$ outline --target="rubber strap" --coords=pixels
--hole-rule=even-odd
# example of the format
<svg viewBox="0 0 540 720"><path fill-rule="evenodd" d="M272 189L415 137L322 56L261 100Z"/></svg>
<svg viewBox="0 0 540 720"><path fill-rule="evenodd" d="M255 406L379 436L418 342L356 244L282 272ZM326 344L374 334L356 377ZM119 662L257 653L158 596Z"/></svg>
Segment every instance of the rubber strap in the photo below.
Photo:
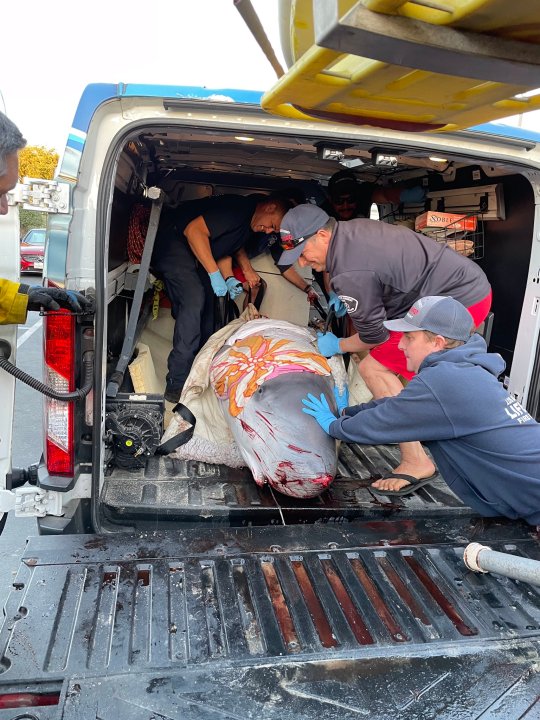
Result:
<svg viewBox="0 0 540 720"><path fill-rule="evenodd" d="M192 438L196 423L196 418L184 404L178 403L173 409L173 413L178 414L185 420L191 424L191 427L179 433L165 442L158 446L155 452L156 455L167 455L182 445L186 443Z"/></svg>

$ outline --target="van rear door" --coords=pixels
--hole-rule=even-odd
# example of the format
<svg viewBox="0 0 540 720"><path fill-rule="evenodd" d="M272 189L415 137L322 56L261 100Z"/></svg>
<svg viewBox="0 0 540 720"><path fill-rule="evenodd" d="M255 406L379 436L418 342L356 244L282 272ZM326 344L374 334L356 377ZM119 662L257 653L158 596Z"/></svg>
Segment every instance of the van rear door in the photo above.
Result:
<svg viewBox="0 0 540 720"><path fill-rule="evenodd" d="M12 428L14 411L15 379L6 372L0 369L0 396L2 404L0 415L0 529L3 529L4 520L2 508L8 506L9 494L6 490L6 475L11 471ZM19 252L20 240L19 213L17 204L11 204L7 215L0 216L0 279L17 280L19 276L20 259ZM17 339L17 325L0 325L0 342L8 355L8 348L10 362L15 362Z"/></svg>
<svg viewBox="0 0 540 720"><path fill-rule="evenodd" d="M7 215L0 217L0 278L18 281L20 273L20 231L19 208L49 213L69 213L69 184L54 180L47 180L25 177L8 196L9 200L9 210ZM15 508L17 514L31 516L43 514L43 509L35 510L24 498L27 491L20 489L12 493L9 485L8 476L11 471L12 455L12 431L14 415L15 379L11 374L0 368L0 396L2 405L0 415L0 533L5 520L4 515L8 510ZM4 343L5 355L12 364L16 364L17 334L17 325L0 325L0 341ZM24 511L19 514L15 496L18 495L20 504L24 503ZM47 252L47 241L45 247L45 257Z"/></svg>

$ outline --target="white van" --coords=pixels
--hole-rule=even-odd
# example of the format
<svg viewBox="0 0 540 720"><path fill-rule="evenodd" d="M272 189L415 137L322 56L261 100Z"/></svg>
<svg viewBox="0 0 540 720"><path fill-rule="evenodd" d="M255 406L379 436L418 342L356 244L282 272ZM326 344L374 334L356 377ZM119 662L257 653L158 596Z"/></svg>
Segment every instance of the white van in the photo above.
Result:
<svg viewBox="0 0 540 720"><path fill-rule="evenodd" d="M152 188L163 190L170 205L193 198L224 193L269 192L294 183L314 202L321 202L329 176L343 167L353 168L359 180L385 187L397 183L424 186L427 201L411 205L377 207L381 221L412 224L425 209L474 216L476 229L469 236L469 255L485 270L493 289L492 323L489 329L489 350L501 353L507 364L505 384L534 417L539 417L540 359L539 347L540 255L539 191L540 136L494 125L449 134L429 135L271 117L259 108L259 93L209 90L198 88L127 85L89 85L82 96L56 180L66 197L65 185L69 186L69 207L49 216L45 281L96 295L96 318L69 319L49 314L44 323L45 376L49 384L71 391L85 384L85 370L92 373L92 390L83 401L66 403L44 399L45 444L38 472L34 509L42 531L51 532L134 528L156 521L171 523L195 521L208 499L213 512L242 524L274 521L280 514L274 506L270 512L248 478L241 479L251 500L239 513L236 472L149 456L146 470L128 470L119 466L107 418L113 411L124 426L155 445L162 431L163 401L159 395L135 398L127 371L116 397L107 397L107 389L122 353L138 270L128 259L129 226L135 206L151 203ZM269 287L262 310L272 317L308 323L306 296L281 278L267 255L253 261ZM388 464L376 449L371 462L363 451L343 452L341 474L359 481L378 465ZM9 412L2 415L4 426L12 416L12 379L1 371L2 396L9 399ZM188 498L179 490L187 480L209 487ZM13 487L14 494L25 492L24 513L33 514L31 490ZM10 461L3 442L1 482L5 483ZM164 367L155 359L158 380L164 388ZM334 512L325 507L323 515L352 513L341 506ZM219 479L219 502L215 501L211 486ZM373 499L369 494L357 507L369 506ZM14 504L4 493L3 509Z"/></svg>

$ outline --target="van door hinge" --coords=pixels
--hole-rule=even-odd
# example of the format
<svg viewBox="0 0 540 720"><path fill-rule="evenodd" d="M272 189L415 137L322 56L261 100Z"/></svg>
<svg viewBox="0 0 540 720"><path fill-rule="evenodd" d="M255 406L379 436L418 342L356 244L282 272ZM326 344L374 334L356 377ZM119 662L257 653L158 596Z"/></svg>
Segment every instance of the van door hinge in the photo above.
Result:
<svg viewBox="0 0 540 720"><path fill-rule="evenodd" d="M63 515L62 498L60 493L39 488L24 486L11 491L0 489L0 512L15 511L15 517L43 517L46 515L52 515L59 516Z"/></svg>
<svg viewBox="0 0 540 720"><path fill-rule="evenodd" d="M64 214L69 212L69 183L61 182L54 180L47 180L25 177L22 183L18 183L14 189L9 194L9 200L10 204L19 204L25 209L52 213L60 213Z"/></svg>

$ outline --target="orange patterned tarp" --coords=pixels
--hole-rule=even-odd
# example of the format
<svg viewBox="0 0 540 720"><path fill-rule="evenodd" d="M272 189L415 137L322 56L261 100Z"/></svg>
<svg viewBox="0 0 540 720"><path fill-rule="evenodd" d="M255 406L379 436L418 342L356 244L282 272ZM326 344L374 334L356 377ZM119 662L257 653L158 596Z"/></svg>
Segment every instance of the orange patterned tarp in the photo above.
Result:
<svg viewBox="0 0 540 720"><path fill-rule="evenodd" d="M252 335L238 341L215 359L210 370L211 383L218 397L223 400L228 398L230 415L237 418L246 402L264 382L285 373L309 372L321 375L331 375L331 369L326 359L318 353L295 349L294 341L283 339L276 340L259 335Z"/></svg>

